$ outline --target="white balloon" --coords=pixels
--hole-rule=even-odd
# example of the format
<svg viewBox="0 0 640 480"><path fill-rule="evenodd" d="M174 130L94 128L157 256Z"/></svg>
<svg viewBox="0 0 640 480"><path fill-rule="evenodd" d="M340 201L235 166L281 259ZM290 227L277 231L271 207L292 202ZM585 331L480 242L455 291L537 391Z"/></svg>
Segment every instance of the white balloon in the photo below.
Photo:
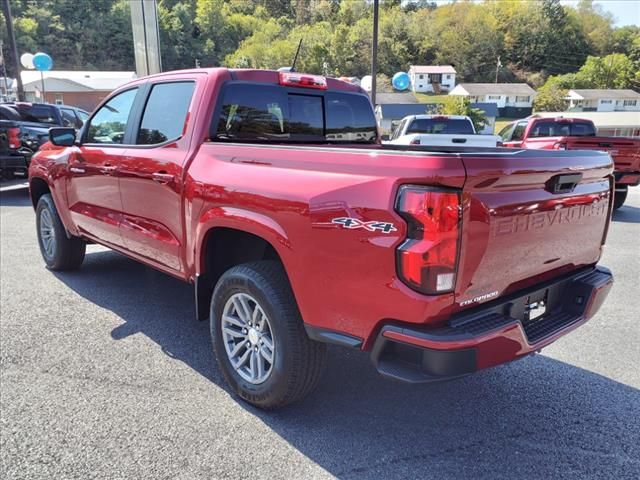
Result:
<svg viewBox="0 0 640 480"><path fill-rule="evenodd" d="M367 75L362 77L360 84L361 88L362 88L366 91L371 91L372 87L372 77L369 75Z"/></svg>
<svg viewBox="0 0 640 480"><path fill-rule="evenodd" d="M25 53L20 57L20 61L23 67L29 69L34 69L33 59L34 55L30 53Z"/></svg>

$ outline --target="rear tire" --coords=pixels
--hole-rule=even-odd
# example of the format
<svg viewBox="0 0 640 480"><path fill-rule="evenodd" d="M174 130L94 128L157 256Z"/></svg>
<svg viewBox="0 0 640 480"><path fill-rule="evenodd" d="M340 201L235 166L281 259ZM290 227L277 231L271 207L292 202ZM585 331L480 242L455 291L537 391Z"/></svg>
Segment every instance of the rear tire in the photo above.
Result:
<svg viewBox="0 0 640 480"><path fill-rule="evenodd" d="M613 209L616 210L622 207L626 200L628 193L628 186L615 186L614 202Z"/></svg>
<svg viewBox="0 0 640 480"><path fill-rule="evenodd" d="M59 271L72 270L79 268L83 261L85 256L86 244L82 239L72 236L69 238L59 216L52 198L50 194L45 194L40 197L36 209L36 217L38 240L42 256L48 268Z"/></svg>
<svg viewBox="0 0 640 480"><path fill-rule="evenodd" d="M216 285L212 298L210 310L210 329L216 358L226 380L234 392L245 401L263 409L276 409L302 399L316 387L323 371L326 359L326 345L310 340L307 335L285 272L281 264L275 261L260 261L236 266L224 273Z"/></svg>

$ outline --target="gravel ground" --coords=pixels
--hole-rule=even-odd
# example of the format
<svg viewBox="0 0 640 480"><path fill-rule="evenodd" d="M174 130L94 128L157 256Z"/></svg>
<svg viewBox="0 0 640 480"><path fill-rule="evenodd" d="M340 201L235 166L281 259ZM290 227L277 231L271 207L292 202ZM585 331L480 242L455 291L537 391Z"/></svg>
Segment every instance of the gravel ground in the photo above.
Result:
<svg viewBox="0 0 640 480"><path fill-rule="evenodd" d="M207 325L194 319L191 287L110 251L91 245L84 265L78 272L59 274L46 270L38 252L33 215L25 188L1 192L0 225L0 418L1 478L55 479L66 478L365 478L506 478L640 478L640 275L640 188L632 188L628 204L615 214L602 263L613 270L617 280L606 304L591 322L534 356L457 381L434 385L408 385L384 380L375 373L366 355L332 347L328 368L317 391L304 402L275 413L264 413L240 402L229 393L212 358Z"/></svg>

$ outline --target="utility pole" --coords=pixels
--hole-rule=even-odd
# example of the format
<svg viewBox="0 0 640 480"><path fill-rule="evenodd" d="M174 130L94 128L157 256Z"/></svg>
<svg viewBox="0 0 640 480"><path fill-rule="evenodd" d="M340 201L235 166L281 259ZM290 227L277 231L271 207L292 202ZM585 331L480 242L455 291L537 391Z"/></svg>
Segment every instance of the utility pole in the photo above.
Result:
<svg viewBox="0 0 640 480"><path fill-rule="evenodd" d="M377 55L378 33L378 20L379 0L373 0L373 28L372 51L371 76L372 77L371 92L371 100L373 105L375 106L376 100L376 87L377 65Z"/></svg>
<svg viewBox="0 0 640 480"><path fill-rule="evenodd" d="M501 58L502 57L498 56L496 68L495 78L495 82L494 83L498 84L498 78L499 70L502 66L501 62Z"/></svg>
<svg viewBox="0 0 640 480"><path fill-rule="evenodd" d="M17 93L19 101L24 101L25 97L24 90L20 73L20 64L15 37L15 33L13 27L13 23L9 1L10 0L3 0L3 13L5 18L10 49L11 49L14 58L15 66L15 73L17 84Z"/></svg>

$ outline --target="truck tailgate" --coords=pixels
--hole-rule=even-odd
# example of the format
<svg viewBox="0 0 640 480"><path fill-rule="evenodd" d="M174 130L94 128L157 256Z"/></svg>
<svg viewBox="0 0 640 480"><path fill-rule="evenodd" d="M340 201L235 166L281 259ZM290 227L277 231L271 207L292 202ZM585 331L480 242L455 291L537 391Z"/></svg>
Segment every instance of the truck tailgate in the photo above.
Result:
<svg viewBox="0 0 640 480"><path fill-rule="evenodd" d="M467 173L462 196L463 211L461 245L455 295L456 308L467 308L576 269L597 263L606 233L612 178L612 164L609 155L599 152L556 152L525 150L512 153L483 156L471 154L462 157Z"/></svg>
<svg viewBox="0 0 640 480"><path fill-rule="evenodd" d="M604 151L610 154L614 161L614 170L624 172L640 172L640 141L628 138L612 137L567 137L567 148L573 150L597 150Z"/></svg>

